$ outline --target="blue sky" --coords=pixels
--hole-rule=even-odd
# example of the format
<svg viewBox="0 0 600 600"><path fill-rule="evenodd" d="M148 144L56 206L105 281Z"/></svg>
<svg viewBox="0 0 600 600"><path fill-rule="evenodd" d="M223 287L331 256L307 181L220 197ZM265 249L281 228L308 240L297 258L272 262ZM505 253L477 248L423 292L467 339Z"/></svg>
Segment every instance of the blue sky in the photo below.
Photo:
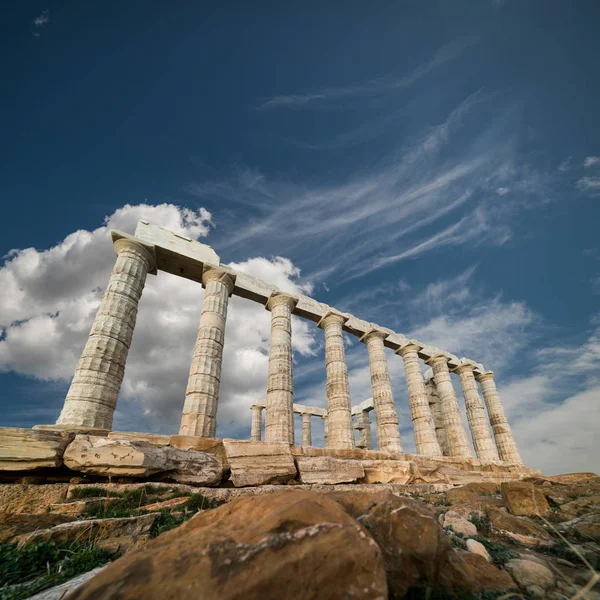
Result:
<svg viewBox="0 0 600 600"><path fill-rule="evenodd" d="M600 122L597 73L599 6L595 1L492 1L462 2L237 3L225 7L189 2L155 3L14 2L1 22L5 87L0 98L2 219L0 285L0 397L3 426L25 426L55 421L113 261L109 228L133 230L139 217L198 238L216 248L221 260L356 315L481 362L497 373L497 381L526 463L549 472L598 469L599 448L594 437L600 420L600 244ZM163 274L148 280L114 427L168 433L177 429L202 297L199 287ZM265 309L234 298L228 326L218 434L224 436L249 436L251 400L265 394L269 320ZM322 331L298 320L294 324L296 401L325 406ZM366 348L351 338L346 339L353 404L370 396ZM414 449L401 359L390 353L389 361L405 447Z"/></svg>

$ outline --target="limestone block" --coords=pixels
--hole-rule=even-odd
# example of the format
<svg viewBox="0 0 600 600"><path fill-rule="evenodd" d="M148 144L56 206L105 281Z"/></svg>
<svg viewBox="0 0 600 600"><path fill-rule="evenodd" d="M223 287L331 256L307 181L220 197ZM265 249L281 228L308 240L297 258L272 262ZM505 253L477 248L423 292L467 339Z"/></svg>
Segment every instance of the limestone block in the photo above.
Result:
<svg viewBox="0 0 600 600"><path fill-rule="evenodd" d="M26 471L35 469L61 466L63 454L67 446L75 437L75 432L55 430L37 430L21 428L0 428L0 471Z"/></svg>
<svg viewBox="0 0 600 600"><path fill-rule="evenodd" d="M166 479L183 483L193 483L201 485L216 485L221 481L223 466L213 454L192 450L182 450L166 446L157 446L148 442L123 439L78 435L72 443L68 446L64 456L65 465L70 469L96 475L130 477L146 477L160 473Z"/></svg>
<svg viewBox="0 0 600 600"><path fill-rule="evenodd" d="M223 442L227 458L231 471L231 479L235 487L280 483L286 483L296 477L297 473L296 466L288 443L251 442L224 439Z"/></svg>
<svg viewBox="0 0 600 600"><path fill-rule="evenodd" d="M476 526L460 515L456 512L451 510L439 516L439 523L445 528L451 528L453 532L462 534L465 536L476 536L478 532Z"/></svg>
<svg viewBox="0 0 600 600"><path fill-rule="evenodd" d="M2 484L0 487L0 506L2 512L11 513L20 513L38 514L45 513L48 507L52 504L65 500L69 489L69 484L32 485L25 484Z"/></svg>
<svg viewBox="0 0 600 600"><path fill-rule="evenodd" d="M539 515L545 515L551 512L550 507L543 493L531 483L518 481L501 483L501 493L504 500L511 513L518 516Z"/></svg>
<svg viewBox="0 0 600 600"><path fill-rule="evenodd" d="M385 484L390 483L405 484L410 482L412 475L411 466L408 461L396 460L363 460L362 463L365 474L364 479L360 482L369 484L376 483L380 483Z"/></svg>
<svg viewBox="0 0 600 600"><path fill-rule="evenodd" d="M466 547L468 551L473 553L478 554L483 557L489 562L491 561L490 555L484 545L476 540L472 539L466 539Z"/></svg>
<svg viewBox="0 0 600 600"><path fill-rule="evenodd" d="M311 484L328 484L353 483L365 477L365 472L361 462L356 460L343 460L327 457L300 457L296 458L300 479L302 483Z"/></svg>
<svg viewBox="0 0 600 600"><path fill-rule="evenodd" d="M212 454L225 466L227 465L227 459L222 439L196 436L180 435L175 435L170 437L170 446L184 450L193 450L205 452Z"/></svg>
<svg viewBox="0 0 600 600"><path fill-rule="evenodd" d="M155 445L166 446L170 445L171 436L166 435L132 432L126 432L110 431L107 437L121 439L128 439L136 441L144 441Z"/></svg>
<svg viewBox="0 0 600 600"><path fill-rule="evenodd" d="M555 576L549 568L534 561L521 559L511 559L505 563L504 567L509 572L520 587L526 590L531 586L537 586L543 590L547 590L555 584Z"/></svg>

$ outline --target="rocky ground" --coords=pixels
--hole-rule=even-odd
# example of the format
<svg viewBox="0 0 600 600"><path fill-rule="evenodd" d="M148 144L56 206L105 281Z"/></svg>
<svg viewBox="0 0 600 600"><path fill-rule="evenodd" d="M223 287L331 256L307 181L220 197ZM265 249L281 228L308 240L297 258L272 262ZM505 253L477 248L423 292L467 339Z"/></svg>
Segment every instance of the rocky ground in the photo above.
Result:
<svg viewBox="0 0 600 600"><path fill-rule="evenodd" d="M591 473L551 477L532 477L522 481L472 483L457 487L434 485L295 485L248 488L199 488L175 484L0 484L0 598L139 599L234 599L421 598L433 599L550 598L600 598L596 572L600 565L600 478ZM77 576L77 584L64 584ZM92 572L86 582L80 575Z"/></svg>

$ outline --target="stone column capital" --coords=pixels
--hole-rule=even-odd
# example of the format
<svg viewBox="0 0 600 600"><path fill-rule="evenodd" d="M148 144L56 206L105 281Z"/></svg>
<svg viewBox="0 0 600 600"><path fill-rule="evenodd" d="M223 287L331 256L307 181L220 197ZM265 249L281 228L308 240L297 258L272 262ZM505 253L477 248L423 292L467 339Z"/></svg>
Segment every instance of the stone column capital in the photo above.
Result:
<svg viewBox="0 0 600 600"><path fill-rule="evenodd" d="M298 301L298 299L290 295L283 292L276 291L272 293L265 306L266 310L271 311L274 307L278 306L285 305L289 307L290 311L293 311Z"/></svg>
<svg viewBox="0 0 600 600"><path fill-rule="evenodd" d="M437 354L437 355L431 357L425 360L425 364L432 366L440 364L444 364L448 365L448 359L445 355L441 354Z"/></svg>
<svg viewBox="0 0 600 600"><path fill-rule="evenodd" d="M424 347L418 343L413 341L409 341L409 342L401 346L396 350L395 349L395 353L402 357L411 352L418 352Z"/></svg>
<svg viewBox="0 0 600 600"><path fill-rule="evenodd" d="M451 371L456 373L459 375L466 372L472 372L475 370L476 366L472 364L468 363L463 363L451 369Z"/></svg>
<svg viewBox="0 0 600 600"><path fill-rule="evenodd" d="M205 288L209 282L216 281L222 282L227 288L229 297L233 292L236 276L237 275L228 269L221 266L217 266L208 264L203 264L202 285Z"/></svg>
<svg viewBox="0 0 600 600"><path fill-rule="evenodd" d="M482 373L480 373L475 375L476 380L480 382L487 380L494 380L494 372L492 371L486 371Z"/></svg>
<svg viewBox="0 0 600 600"><path fill-rule="evenodd" d="M250 407L253 410L259 409L262 410L266 407L262 404L254 404Z"/></svg>
<svg viewBox="0 0 600 600"><path fill-rule="evenodd" d="M331 324L338 324L342 326L349 320L349 316L343 314L336 311L328 310L322 318L318 321L317 326L324 329L327 326Z"/></svg>
<svg viewBox="0 0 600 600"><path fill-rule="evenodd" d="M390 334L387 332L377 329L373 328L368 331L359 338L359 342L368 343L370 340L375 339L385 340Z"/></svg>
<svg viewBox="0 0 600 600"><path fill-rule="evenodd" d="M119 255L126 250L133 250L142 254L147 263L148 273L156 274L157 270L157 263L154 248L146 245L140 241L132 237L117 237L113 236L113 246L117 255Z"/></svg>

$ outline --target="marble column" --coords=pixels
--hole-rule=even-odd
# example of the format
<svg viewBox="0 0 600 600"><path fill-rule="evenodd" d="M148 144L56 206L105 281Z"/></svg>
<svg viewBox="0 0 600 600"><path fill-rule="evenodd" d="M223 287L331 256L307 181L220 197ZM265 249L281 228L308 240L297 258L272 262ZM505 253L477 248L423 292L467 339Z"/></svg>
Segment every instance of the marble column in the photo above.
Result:
<svg viewBox="0 0 600 600"><path fill-rule="evenodd" d="M371 427L371 423L369 415L369 411L361 411L357 416L358 426L360 437L360 445L364 448L370 450L374 449L373 448Z"/></svg>
<svg viewBox="0 0 600 600"><path fill-rule="evenodd" d="M261 405L255 405L257 404L251 406L252 412L251 435L251 441L256 442L261 442L262 418L262 412L264 407Z"/></svg>
<svg viewBox="0 0 600 600"><path fill-rule="evenodd" d="M216 422L228 302L229 298L233 292L235 277L221 267L205 266L202 278L202 284L205 290L199 327L189 374L179 434L206 437L214 437L216 433Z"/></svg>
<svg viewBox="0 0 600 600"><path fill-rule="evenodd" d="M488 371L476 376L477 381L480 383L492 427L500 460L514 463L523 464L509 424L497 391L493 372Z"/></svg>
<svg viewBox="0 0 600 600"><path fill-rule="evenodd" d="M370 371L377 434L378 450L382 452L403 452L399 428L399 421L395 406L383 341L389 334L381 331L371 330L361 337L360 341L366 343L368 348Z"/></svg>
<svg viewBox="0 0 600 600"><path fill-rule="evenodd" d="M417 454L427 456L441 456L442 452L437 439L434 420L429 406L429 402L420 366L420 359L418 355L420 347L412 343L398 349L396 353L402 357L404 363L408 393L409 407L414 430L414 435Z"/></svg>
<svg viewBox="0 0 600 600"><path fill-rule="evenodd" d="M323 421L324 437L324 446L325 448L329 447L328 442L328 417L327 416L323 417L322 416Z"/></svg>
<svg viewBox="0 0 600 600"><path fill-rule="evenodd" d="M156 262L152 249L134 239L122 237L114 242L117 258L85 346L79 360L60 415L56 425L105 429L112 429L113 415L124 374L126 361L136 321L139 301L149 272L156 272Z"/></svg>
<svg viewBox="0 0 600 600"><path fill-rule="evenodd" d="M449 456L448 444L447 437L436 386L432 374L430 379L425 382L425 387L427 392L430 409L435 425L436 437L440 447L443 456Z"/></svg>
<svg viewBox="0 0 600 600"><path fill-rule="evenodd" d="M281 293L275 293L270 298L265 307L271 311L271 337L269 355L268 380L266 403L265 438L266 442L279 442L294 443L293 385L292 356L292 340L291 315L297 301L294 297Z"/></svg>
<svg viewBox="0 0 600 600"><path fill-rule="evenodd" d="M338 313L329 312L319 321L318 326L325 330L326 387L328 422L328 447L340 449L355 448L352 420L348 375L342 333L342 327L348 318Z"/></svg>
<svg viewBox="0 0 600 600"><path fill-rule="evenodd" d="M302 446L312 446L311 421L311 415L308 413L302 413Z"/></svg>
<svg viewBox="0 0 600 600"><path fill-rule="evenodd" d="M427 362L432 368L435 382L440 402L440 406L444 422L448 443L449 455L455 457L471 457L471 453L468 442L466 431L462 421L457 398L455 391L451 382L451 378L446 357L442 355L438 355L429 359Z"/></svg>
<svg viewBox="0 0 600 600"><path fill-rule="evenodd" d="M477 458L484 460L498 460L498 454L489 429L487 415L478 391L477 386L473 372L475 367L470 364L462 364L454 370L459 376L465 402L467 418L471 433L473 444Z"/></svg>

